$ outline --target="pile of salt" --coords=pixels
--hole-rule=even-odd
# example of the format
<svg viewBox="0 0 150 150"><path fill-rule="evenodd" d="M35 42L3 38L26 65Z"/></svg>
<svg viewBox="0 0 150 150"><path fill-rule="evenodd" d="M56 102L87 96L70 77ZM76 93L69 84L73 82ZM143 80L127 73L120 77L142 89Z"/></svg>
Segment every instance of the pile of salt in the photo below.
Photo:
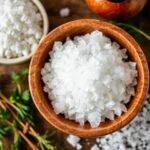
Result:
<svg viewBox="0 0 150 150"><path fill-rule="evenodd" d="M15 58L23 56L26 56L33 51L34 51L43 34L42 25L42 17L36 6L29 0L0 0L1 7L0 8L0 19L1 17L0 24L0 58Z"/></svg>
<svg viewBox="0 0 150 150"><path fill-rule="evenodd" d="M115 42L112 42L109 38L103 35L102 32L97 31L93 31L92 33L81 36L76 36L72 41L69 37L64 44L59 41L54 43L53 49L50 53L51 58L49 62L45 63L45 65L41 72L43 81L45 84L44 91L47 92L56 113L57 114L64 114L66 118L74 120L82 125L87 121L90 123L93 128L98 127L100 123L107 118L113 120L115 115L119 116L127 110L125 104L129 102L131 97L135 95L134 87L137 83L136 79L137 75L136 64L135 62L127 61L126 49L120 49L120 45Z"/></svg>

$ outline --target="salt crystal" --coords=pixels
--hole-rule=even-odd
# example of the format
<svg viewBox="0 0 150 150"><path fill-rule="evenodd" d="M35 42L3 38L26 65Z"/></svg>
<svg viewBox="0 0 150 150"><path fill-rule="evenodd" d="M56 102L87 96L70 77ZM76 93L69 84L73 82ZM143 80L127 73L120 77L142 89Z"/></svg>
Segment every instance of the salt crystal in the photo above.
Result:
<svg viewBox="0 0 150 150"><path fill-rule="evenodd" d="M45 65L41 71L42 78L46 88L43 89L47 92L52 103L54 110L57 114L63 114L68 119L74 120L79 123L82 127L87 120L93 129L99 126L99 124L107 118L111 120L114 120L115 115L120 116L122 113L127 111L126 105L130 100L131 96L135 96L135 89L137 73L136 66L135 62L132 62L124 59L127 55L125 49L120 49L120 45L115 42L113 42L100 31L95 31L81 36L77 36L72 39L68 37L64 43L60 41L55 42L52 50L49 54L51 59ZM54 98L50 98L51 94Z"/></svg>
<svg viewBox="0 0 150 150"><path fill-rule="evenodd" d="M92 150L100 150L100 149L96 144L94 145L89 149Z"/></svg>
<svg viewBox="0 0 150 150"><path fill-rule="evenodd" d="M150 116L150 100L149 96L147 96L146 101L142 110L134 120L128 125L124 128L119 131L116 132L105 136L100 138L97 138L96 141L98 143L102 150L117 150L115 149L122 150L150 150Z"/></svg>
<svg viewBox="0 0 150 150"><path fill-rule="evenodd" d="M76 147L78 143L80 140L80 138L76 136L72 135L69 135L67 138L67 142L74 147ZM78 145L78 149L80 146L81 145Z"/></svg>
<svg viewBox="0 0 150 150"><path fill-rule="evenodd" d="M96 142L99 143L100 141L100 139L98 138L96 138Z"/></svg>
<svg viewBox="0 0 150 150"><path fill-rule="evenodd" d="M0 58L15 58L19 57L26 56L34 50L35 50L35 46L40 40L42 36L42 17L37 8L32 1L28 0L4 0L6 1L0 0L1 7L0 8L0 19L1 17L0 24Z"/></svg>
<svg viewBox="0 0 150 150"><path fill-rule="evenodd" d="M82 149L82 145L78 143L76 146L76 148L77 150L81 150Z"/></svg>
<svg viewBox="0 0 150 150"><path fill-rule="evenodd" d="M62 8L59 13L60 13L60 16L65 17L69 16L70 12L70 9L68 8Z"/></svg>

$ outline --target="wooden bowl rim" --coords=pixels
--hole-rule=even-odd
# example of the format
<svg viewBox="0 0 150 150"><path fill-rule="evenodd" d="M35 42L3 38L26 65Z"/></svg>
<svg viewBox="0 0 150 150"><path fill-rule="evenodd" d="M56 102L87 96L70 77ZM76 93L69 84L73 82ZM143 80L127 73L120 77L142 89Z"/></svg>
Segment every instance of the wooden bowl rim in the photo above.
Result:
<svg viewBox="0 0 150 150"><path fill-rule="evenodd" d="M53 126L61 131L66 133L69 134L73 134L82 137L91 137L102 136L113 132L118 130L126 125L135 117L142 107L144 103L145 98L147 94L149 86L149 74L148 65L146 59L142 50L136 41L126 32L120 28L116 26L106 22L98 20L92 19L79 19L81 20L77 20L66 23L58 27L49 33L42 41L34 54L30 64L29 75L29 85L32 97L35 104L37 108L44 118ZM41 55L42 51L40 51L41 46L45 44L45 42L52 37L57 33L61 34L61 29L65 30L69 27L67 26L71 26L73 27L87 25L85 24L96 25L97 25L106 30L110 30L111 32L115 32L116 34L121 36L123 38L131 45L133 49L135 49L138 55L140 62L141 62L142 72L143 85L141 85L140 98L139 96L138 101L130 111L131 112L127 111L128 115L124 115L124 119L120 118L119 121L115 119L113 122L114 123L110 126L101 128L102 127L86 129L79 127L75 127L69 124L65 124L58 119L54 116L50 114L44 105L43 105L41 97L38 91L36 87L35 89L36 82L35 78L36 70L35 68L38 67L38 62L36 65L35 63L38 59L39 55ZM50 118L47 117L50 116ZM37 67L32 67L35 66Z"/></svg>

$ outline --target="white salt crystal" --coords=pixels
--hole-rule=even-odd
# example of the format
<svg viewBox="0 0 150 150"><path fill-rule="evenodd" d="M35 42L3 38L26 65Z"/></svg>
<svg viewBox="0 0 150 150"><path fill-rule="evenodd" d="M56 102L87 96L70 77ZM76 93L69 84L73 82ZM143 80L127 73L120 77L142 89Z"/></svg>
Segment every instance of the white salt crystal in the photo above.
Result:
<svg viewBox="0 0 150 150"><path fill-rule="evenodd" d="M100 113L98 112L92 112L88 114L88 118L87 118L90 123L92 128L94 128L98 126L101 121L100 119L101 119Z"/></svg>
<svg viewBox="0 0 150 150"><path fill-rule="evenodd" d="M142 110L134 120L128 125L124 128L119 131L116 132L105 136L100 138L97 138L96 141L98 143L102 150L150 150L150 116L150 100L149 96L147 96L145 104Z"/></svg>
<svg viewBox="0 0 150 150"><path fill-rule="evenodd" d="M11 58L12 56L12 52L10 50L6 50L4 54L5 54L6 58Z"/></svg>
<svg viewBox="0 0 150 150"><path fill-rule="evenodd" d="M82 145L78 143L76 146L76 148L77 150L81 150L82 149Z"/></svg>
<svg viewBox="0 0 150 150"><path fill-rule="evenodd" d="M100 142L100 138L96 138L96 142L99 143Z"/></svg>
<svg viewBox="0 0 150 150"><path fill-rule="evenodd" d="M70 9L66 7L67 8L62 8L59 13L60 13L61 18L62 17L66 17L69 16L70 12Z"/></svg>
<svg viewBox="0 0 150 150"><path fill-rule="evenodd" d="M78 143L80 141L80 138L78 136L70 135L67 137L67 141L70 145L72 145L73 147L76 147L77 146L79 149L80 145L78 145L79 143ZM77 145L78 145L78 146Z"/></svg>
<svg viewBox="0 0 150 150"><path fill-rule="evenodd" d="M42 78L46 88L44 89L48 94L53 106L56 113L59 114L64 114L65 117L80 123L82 127L87 120L93 129L99 126L99 124L107 118L113 120L116 115L120 116L122 113L127 111L125 104L129 102L131 97L135 95L135 91L134 87L136 84L137 71L136 70L136 64L133 62L125 60L127 55L125 49L120 49L120 44L119 46L116 42L112 42L110 39L103 35L103 33L98 31L94 31L82 36L77 36L73 39L67 38L65 44L59 41L55 42L52 50L49 54L51 59L45 65L41 72ZM53 95L53 98L50 97Z"/></svg>
<svg viewBox="0 0 150 150"><path fill-rule="evenodd" d="M0 0L1 7L0 8L0 58L15 58L23 56L26 56L35 49L35 47L40 40L42 36L42 17L37 8L30 0Z"/></svg>
<svg viewBox="0 0 150 150"><path fill-rule="evenodd" d="M94 145L89 149L92 150L100 150L100 149L96 144Z"/></svg>

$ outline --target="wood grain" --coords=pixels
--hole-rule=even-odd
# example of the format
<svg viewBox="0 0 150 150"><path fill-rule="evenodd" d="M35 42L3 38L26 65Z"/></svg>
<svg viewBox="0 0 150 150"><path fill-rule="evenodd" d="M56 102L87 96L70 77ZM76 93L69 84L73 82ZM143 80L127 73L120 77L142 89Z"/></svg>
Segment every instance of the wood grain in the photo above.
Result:
<svg viewBox="0 0 150 150"><path fill-rule="evenodd" d="M30 67L29 78L29 83L31 94L35 104L39 111L46 120L52 125L59 130L66 133L70 134L74 134L81 137L90 137L103 136L118 130L123 127L131 121L136 115L140 110L142 106L147 95L149 84L149 74L147 62L143 53L140 47L134 39L127 33L121 29L111 24L97 20L91 19L81 19L83 20L78 20L67 23L60 26L55 29L48 34L42 41L38 47L31 61ZM98 30L103 32L107 36L118 43L124 48L127 48L130 59L136 62L137 66L138 74L138 83L136 87L136 94L129 104L128 107L128 111L119 117L116 117L114 121L107 120L103 123L101 123L99 127L94 129L90 127L89 123L87 123L82 127L77 123L73 121L68 120L62 115L56 115L49 101L47 96L43 90L43 84L40 73L46 61L48 61L49 53L55 41L64 41L68 36L73 37L76 35L83 35L90 32L95 31L93 30Z"/></svg>

